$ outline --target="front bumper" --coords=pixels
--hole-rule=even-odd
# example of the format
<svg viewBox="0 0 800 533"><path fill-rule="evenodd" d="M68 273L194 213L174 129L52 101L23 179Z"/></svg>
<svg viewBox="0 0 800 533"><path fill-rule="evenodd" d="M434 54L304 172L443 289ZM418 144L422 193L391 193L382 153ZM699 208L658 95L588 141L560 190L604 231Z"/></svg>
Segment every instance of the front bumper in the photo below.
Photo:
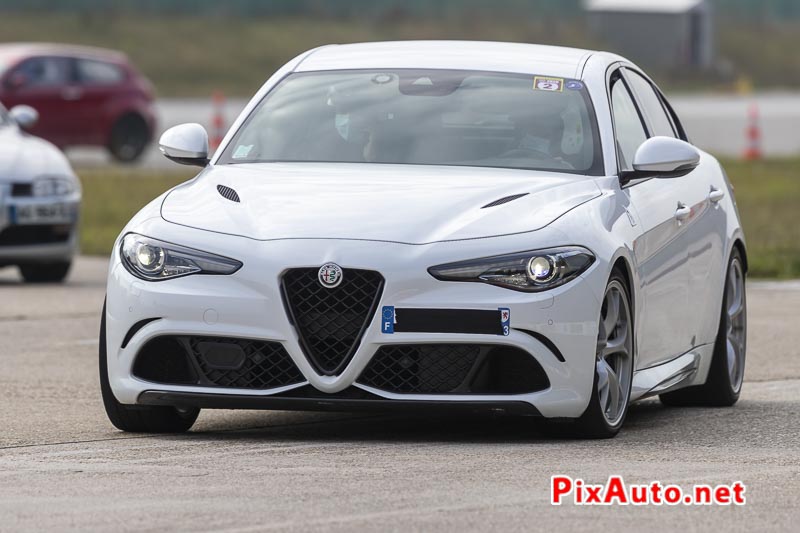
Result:
<svg viewBox="0 0 800 533"><path fill-rule="evenodd" d="M69 261L75 255L78 245L78 222L81 197L78 193L59 198L16 197L4 194L0 190L0 266L26 263L64 261ZM20 213L40 210L49 211L58 206L57 215L50 218L44 217L32 220L20 220Z"/></svg>
<svg viewBox="0 0 800 533"><path fill-rule="evenodd" d="M155 283L145 282L130 275L114 255L109 276L106 323L109 382L116 398L123 404L155 404L253 408L325 408L347 410L358 406L460 406L472 410L499 409L553 417L578 417L585 411L593 386L595 349L600 305L591 286L597 276L595 266L573 282L545 293L528 294L477 283L440 282L426 272L428 266L455 259L464 259L487 249L479 243L457 243L416 246L387 243L321 240L260 242L225 235L225 251L218 246L212 249L243 260L244 266L232 276L193 276ZM476 344L519 348L535 359L547 375L549 388L522 394L424 394L387 392L357 382L380 347L406 344ZM376 312L369 320L358 347L348 364L338 375L321 375L303 352L296 329L289 320L280 291L280 278L287 268L317 267L332 260L346 269L368 269L380 272L386 281ZM139 351L153 338L179 335L263 340L281 343L302 375L302 380L291 385L264 390L155 383L134 377L133 366ZM383 332L380 311L385 306L415 309L511 310L510 335L434 332ZM247 250L247 259L234 250ZM303 397L304 389L314 393Z"/></svg>
<svg viewBox="0 0 800 533"><path fill-rule="evenodd" d="M391 400L364 392L364 397L357 398L329 395L322 397L318 394L309 394L305 397L290 397L280 394L254 396L230 394L173 392L156 390L148 390L139 395L137 403L141 405L170 406L185 408L220 409L286 410L309 411L342 411L375 412L398 411L424 414L439 413L445 414L458 413L472 413L505 414L527 416L542 416L531 403L512 399L485 401L478 399L455 401L442 400L399 399Z"/></svg>

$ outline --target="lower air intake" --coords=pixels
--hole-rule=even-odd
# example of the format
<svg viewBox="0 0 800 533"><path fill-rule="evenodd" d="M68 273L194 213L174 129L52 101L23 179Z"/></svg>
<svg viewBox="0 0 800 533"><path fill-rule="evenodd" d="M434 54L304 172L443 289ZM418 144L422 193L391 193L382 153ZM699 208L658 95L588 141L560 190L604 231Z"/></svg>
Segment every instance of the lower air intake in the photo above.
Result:
<svg viewBox="0 0 800 533"><path fill-rule="evenodd" d="M304 378L286 351L280 343L237 339L191 337L187 339L191 355L197 363L201 373L208 382L220 387L254 389L269 389L304 382Z"/></svg>
<svg viewBox="0 0 800 533"><path fill-rule="evenodd" d="M381 347L356 381L360 384L388 392L408 394L520 394L538 391L549 387L549 381L544 371L532 355L518 348L499 345L443 344L393 345Z"/></svg>
<svg viewBox="0 0 800 533"><path fill-rule="evenodd" d="M147 342L138 353L133 368L133 374L140 379L157 383L194 385L243 389L271 389L301 383L306 380L281 344L276 342L214 337L180 336L162 336Z"/></svg>

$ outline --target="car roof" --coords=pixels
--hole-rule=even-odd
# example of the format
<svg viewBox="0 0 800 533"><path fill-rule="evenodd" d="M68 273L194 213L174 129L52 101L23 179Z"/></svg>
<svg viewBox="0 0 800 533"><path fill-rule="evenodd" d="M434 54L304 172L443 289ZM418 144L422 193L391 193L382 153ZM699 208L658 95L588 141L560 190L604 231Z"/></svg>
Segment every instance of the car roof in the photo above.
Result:
<svg viewBox="0 0 800 533"><path fill-rule="evenodd" d="M69 57L83 57L99 59L110 61L121 62L127 61L125 54L121 52L113 50L95 47L68 44L46 43L28 43L4 43L0 44L0 56L7 58L20 59L30 56L41 55L66 56Z"/></svg>
<svg viewBox="0 0 800 533"><path fill-rule="evenodd" d="M395 41L324 46L312 51L294 70L299 72L327 70L387 68L446 69L540 74L568 78L579 78L584 65L589 56L597 54L608 57L609 62L622 59L612 54L573 48L517 43L470 41Z"/></svg>

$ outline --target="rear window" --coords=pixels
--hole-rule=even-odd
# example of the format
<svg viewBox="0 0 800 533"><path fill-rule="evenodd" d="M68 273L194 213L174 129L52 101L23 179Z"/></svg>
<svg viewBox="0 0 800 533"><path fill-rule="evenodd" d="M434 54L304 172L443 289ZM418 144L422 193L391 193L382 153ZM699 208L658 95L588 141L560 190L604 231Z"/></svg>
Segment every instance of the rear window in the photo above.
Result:
<svg viewBox="0 0 800 533"><path fill-rule="evenodd" d="M349 70L290 74L268 94L251 114L221 156L220 163L273 162L277 161L383 163L498 167L596 175L602 174L602 159L594 112L583 82L545 76L450 70L402 70Z"/></svg>

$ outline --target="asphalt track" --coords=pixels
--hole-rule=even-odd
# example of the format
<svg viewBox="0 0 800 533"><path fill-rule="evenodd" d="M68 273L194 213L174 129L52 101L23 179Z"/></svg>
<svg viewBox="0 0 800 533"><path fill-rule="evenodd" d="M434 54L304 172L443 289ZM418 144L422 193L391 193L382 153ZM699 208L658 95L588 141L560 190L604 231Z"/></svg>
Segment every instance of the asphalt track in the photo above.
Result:
<svg viewBox="0 0 800 533"><path fill-rule="evenodd" d="M0 531L120 531L124 530L241 531L287 530L362 531L489 531L796 531L800 518L800 310L800 283L751 283L748 291L750 330L746 380L740 403L728 409L672 409L650 400L633 406L622 434L608 441L578 441L542 431L528 419L226 411L203 412L193 432L182 436L129 435L118 432L107 422L100 403L97 376L97 332L104 291L106 260L81 258L66 285L23 285L12 268L0 272ZM549 505L549 477L560 472L598 484L612 474L622 474L628 483L659 481L681 485L745 482L747 502L744 507L586 507Z"/></svg>

